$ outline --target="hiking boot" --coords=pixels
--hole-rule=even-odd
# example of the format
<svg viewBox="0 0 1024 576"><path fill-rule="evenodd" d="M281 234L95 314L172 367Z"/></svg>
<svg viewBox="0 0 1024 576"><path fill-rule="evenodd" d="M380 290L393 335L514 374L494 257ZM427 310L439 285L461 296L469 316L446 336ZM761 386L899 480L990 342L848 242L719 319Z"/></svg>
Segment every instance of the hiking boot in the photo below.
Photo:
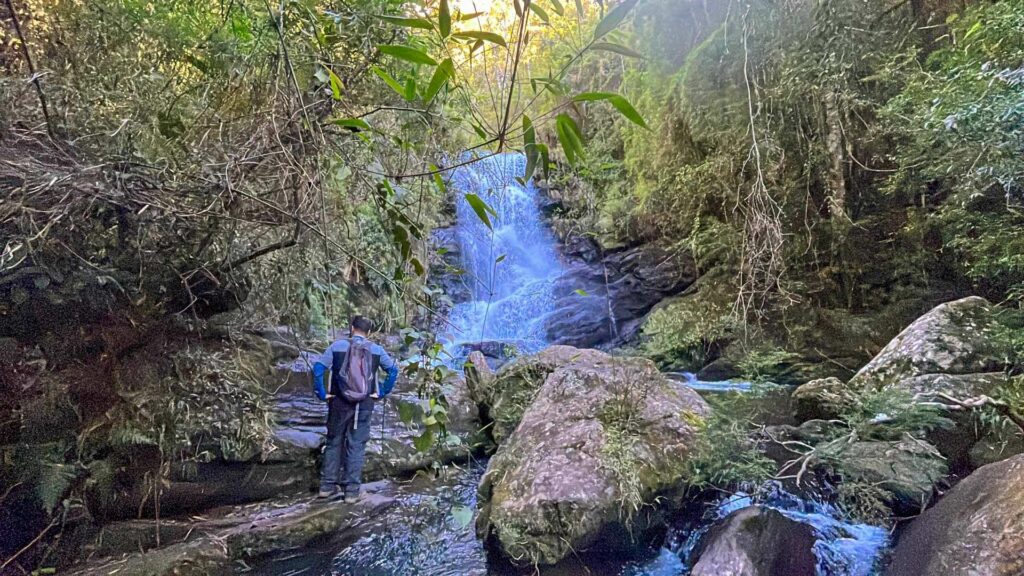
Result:
<svg viewBox="0 0 1024 576"><path fill-rule="evenodd" d="M336 486L331 489L320 489L316 498L323 500L329 500L333 501L340 500L344 501L345 495L344 491Z"/></svg>

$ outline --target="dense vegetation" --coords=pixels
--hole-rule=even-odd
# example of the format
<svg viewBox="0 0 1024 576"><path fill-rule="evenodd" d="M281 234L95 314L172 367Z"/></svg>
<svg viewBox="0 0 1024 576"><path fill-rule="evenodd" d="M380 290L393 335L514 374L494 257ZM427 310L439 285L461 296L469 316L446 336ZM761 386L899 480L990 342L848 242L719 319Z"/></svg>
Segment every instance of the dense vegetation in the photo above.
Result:
<svg viewBox="0 0 1024 576"><path fill-rule="evenodd" d="M543 180L558 203L559 231L592 239L603 251L652 242L695 257L701 277L689 291L660 305L647 319L633 349L667 366L695 369L718 358L752 379L802 381L816 375L852 372L908 321L937 302L978 293L1012 311L1024 305L1024 8L1020 1L682 1L506 0L478 13L471 2L425 0L154 2L127 0L7 0L0 8L0 458L0 523L21 516L25 530L0 538L2 557L28 549L46 564L39 540L79 521L112 513L111 493L142 509L176 465L204 460L245 461L270 452L265 383L240 328L289 324L308 342L321 342L356 309L434 358L447 297L430 282L443 260L429 242L430 232L452 219L446 181L452 167L490 153L517 149L528 157L527 177ZM714 484L764 477L767 464L724 415L710 424L708 446L734 444L743 468L703 468L701 480ZM445 370L421 362L408 369L426 395L439 396ZM931 414L914 413L900 432L936 426ZM483 221L494 215L485 198L467 198ZM1004 336L1024 349L1012 321Z"/></svg>

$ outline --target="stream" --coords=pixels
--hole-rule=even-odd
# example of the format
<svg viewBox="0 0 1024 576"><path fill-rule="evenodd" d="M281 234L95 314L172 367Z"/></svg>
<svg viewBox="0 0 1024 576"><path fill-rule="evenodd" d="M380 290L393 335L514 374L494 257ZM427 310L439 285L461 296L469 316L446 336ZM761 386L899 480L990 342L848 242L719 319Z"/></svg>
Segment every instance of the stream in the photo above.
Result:
<svg viewBox="0 0 1024 576"><path fill-rule="evenodd" d="M520 155L511 153L491 157L454 171L451 185L457 194L457 237L469 300L454 303L446 348L458 365L473 344L486 341L511 345L521 352L533 352L546 346L543 322L553 310L552 287L565 268L555 236L546 225L539 209L537 188L517 182L526 160ZM475 461L463 466L451 466L437 478L419 474L411 480L390 482L383 492L397 503L314 548L278 553L250 569L247 573L268 576L319 575L512 575L537 573L532 569L516 569L492 552L475 536L471 513L476 507L476 489L487 461ZM643 543L638 558L618 558L589 553L566 564L538 571L542 575L675 576L687 575L712 524L735 511L753 504L778 511L790 519L810 526L817 540L814 549L819 576L872 576L876 562L889 543L885 529L845 522L832 506L798 497L772 485L755 500L743 493L695 504L668 523L656 541ZM317 403L304 404L301 398L289 397L281 401L299 407L291 433L313 443L320 429ZM705 394L748 391L749 382L699 382L693 374L679 373L668 376ZM493 209L486 221L463 195L474 192ZM386 422L387 436L407 434L393 417ZM381 426L381 414L375 414L374 430ZM381 450L379 440L368 449Z"/></svg>

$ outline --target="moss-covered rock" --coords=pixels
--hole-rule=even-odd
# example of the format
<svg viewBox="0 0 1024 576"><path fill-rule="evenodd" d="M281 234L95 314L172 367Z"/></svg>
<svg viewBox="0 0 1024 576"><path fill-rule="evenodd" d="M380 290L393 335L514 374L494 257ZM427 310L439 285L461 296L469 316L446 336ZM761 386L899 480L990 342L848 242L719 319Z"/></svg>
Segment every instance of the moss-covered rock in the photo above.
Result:
<svg viewBox="0 0 1024 576"><path fill-rule="evenodd" d="M602 535L628 524L660 496L669 501L685 486L687 463L700 421L710 413L706 404L695 392L662 376L651 361L639 358L613 357L600 352L556 346L499 373L500 386L492 414L508 431L514 421L519 422L512 432L502 432L504 442L490 462L480 486L480 511L476 528L482 537L493 536L507 556L524 563L552 564L599 541Z"/></svg>
<svg viewBox="0 0 1024 576"><path fill-rule="evenodd" d="M973 296L939 305L909 325L851 379L850 385L856 387L896 385L919 376L933 374L960 375L992 372L1002 370L1011 352L993 336L995 319L990 305L985 299Z"/></svg>
<svg viewBox="0 0 1024 576"><path fill-rule="evenodd" d="M1009 427L1005 427L989 432L975 443L969 451L970 466L975 469L986 465L995 463L1020 454L1024 454L1024 434L1019 430L1014 430Z"/></svg>
<svg viewBox="0 0 1024 576"><path fill-rule="evenodd" d="M892 499L890 505L898 511L912 512L921 510L931 501L936 483L942 480L948 472L947 464L935 448L920 440L907 439L899 441L864 441L835 445L823 451L822 455L831 468L840 474L844 482L852 482L876 486L889 493Z"/></svg>
<svg viewBox="0 0 1024 576"><path fill-rule="evenodd" d="M470 394L486 414L486 418L492 422L491 433L495 441L500 444L514 431L526 409L531 403L547 376L563 365L578 361L593 362L597 358L607 358L606 354L593 350L576 348L568 346L556 345L548 348L535 355L521 357L500 369L493 378L485 378L475 382L470 387Z"/></svg>

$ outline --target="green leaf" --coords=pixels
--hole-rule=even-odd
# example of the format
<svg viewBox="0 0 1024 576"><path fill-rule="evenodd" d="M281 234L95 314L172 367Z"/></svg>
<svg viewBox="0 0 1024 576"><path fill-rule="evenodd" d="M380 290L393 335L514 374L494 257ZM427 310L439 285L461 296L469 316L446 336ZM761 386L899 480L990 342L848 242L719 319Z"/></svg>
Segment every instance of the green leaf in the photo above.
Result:
<svg viewBox="0 0 1024 576"><path fill-rule="evenodd" d="M583 5L582 0L575 0L577 20L579 21L584 15L584 9Z"/></svg>
<svg viewBox="0 0 1024 576"><path fill-rule="evenodd" d="M493 209L484 202L478 195L472 193L468 193L464 196L478 217L488 228L494 230L488 213L496 214Z"/></svg>
<svg viewBox="0 0 1024 576"><path fill-rule="evenodd" d="M420 18L410 18L386 15L378 15L377 18L399 26L428 30L434 29L432 25L428 20Z"/></svg>
<svg viewBox="0 0 1024 576"><path fill-rule="evenodd" d="M474 512L472 508L465 506L454 506L451 510L451 515L454 520L460 529L466 529L473 520Z"/></svg>
<svg viewBox="0 0 1024 576"><path fill-rule="evenodd" d="M627 99L618 94L599 92L589 92L587 93L582 93L573 98L573 102L589 102L606 100L625 117L636 124L644 128L649 128L643 118L636 110Z"/></svg>
<svg viewBox="0 0 1024 576"><path fill-rule="evenodd" d="M564 8L559 0L550 0L551 4L552 11L556 13L559 16L564 16Z"/></svg>
<svg viewBox="0 0 1024 576"><path fill-rule="evenodd" d="M584 290L582 289L577 289L573 291L578 295L583 296L585 297L590 295Z"/></svg>
<svg viewBox="0 0 1024 576"><path fill-rule="evenodd" d="M968 30L963 37L962 41L965 41L977 33L982 30L982 22L979 20L972 25Z"/></svg>
<svg viewBox="0 0 1024 576"><path fill-rule="evenodd" d="M414 257L410 259L410 264L412 265L415 272L418 276L423 276L427 270L420 260Z"/></svg>
<svg viewBox="0 0 1024 576"><path fill-rule="evenodd" d="M506 259L507 255L508 254L503 254L496 258L495 263L496 264L500 263Z"/></svg>
<svg viewBox="0 0 1024 576"><path fill-rule="evenodd" d="M524 115L523 118L524 142L524 153L527 159L524 176L524 181L528 182L532 177L535 172L539 158L539 153L536 143L536 132L531 120L528 116Z"/></svg>
<svg viewBox="0 0 1024 576"><path fill-rule="evenodd" d="M335 119L330 122L340 127L348 128L355 132L366 131L370 131L371 127L363 120L358 118L343 118L341 119Z"/></svg>
<svg viewBox="0 0 1024 576"><path fill-rule="evenodd" d="M410 426L414 421L418 419L423 412L417 404L404 401L397 401L397 406L398 414L401 421Z"/></svg>
<svg viewBox="0 0 1024 576"><path fill-rule="evenodd" d="M451 59L448 58L438 65L430 81L427 91L424 95L424 100L429 103L438 93L443 87L454 75L454 67Z"/></svg>
<svg viewBox="0 0 1024 576"><path fill-rule="evenodd" d="M595 50L601 50L616 53L627 57L636 58L642 58L643 56L638 52L630 48L617 44L609 42L597 42L590 47Z"/></svg>
<svg viewBox="0 0 1024 576"><path fill-rule="evenodd" d="M327 73L327 77L332 93L333 100L341 101L343 86L341 79L330 68L325 66L324 69Z"/></svg>
<svg viewBox="0 0 1024 576"><path fill-rule="evenodd" d="M533 2L531 2L528 7L533 12L546 24L550 24L550 18L546 11L537 4Z"/></svg>
<svg viewBox="0 0 1024 576"><path fill-rule="evenodd" d="M506 40L500 35L496 33L484 31L467 31L454 34L453 37L470 40L480 40L492 43L507 48Z"/></svg>
<svg viewBox="0 0 1024 576"><path fill-rule="evenodd" d="M433 446L435 438L432 430L426 429L421 435L414 438L413 443L417 451L422 452L426 452Z"/></svg>
<svg viewBox="0 0 1024 576"><path fill-rule="evenodd" d="M601 38L609 33L621 24L630 11L636 6L639 0L625 0L606 15L596 27L594 36L595 40Z"/></svg>
<svg viewBox="0 0 1024 576"><path fill-rule="evenodd" d="M382 53L416 64L421 64L435 66L439 63L422 51L408 46L400 45L382 45L378 47Z"/></svg>
<svg viewBox="0 0 1024 576"><path fill-rule="evenodd" d="M455 20L460 22L472 20L477 18L485 14L484 12L476 12L464 14L457 12L455 18Z"/></svg>
<svg viewBox="0 0 1024 576"><path fill-rule="evenodd" d="M404 98L405 96L405 88L392 76L382 69L376 66L372 66L371 71L375 73L379 77L390 87L397 93Z"/></svg>
<svg viewBox="0 0 1024 576"><path fill-rule="evenodd" d="M568 161L572 167L576 165L577 159L585 156L585 152L582 144L582 138L578 127L574 120L565 113L561 113L556 118L556 131L561 145Z"/></svg>
<svg viewBox="0 0 1024 576"><path fill-rule="evenodd" d="M415 100L416 96L416 84L415 77L409 76L407 79L405 87L405 92L404 96L406 100L411 101Z"/></svg>
<svg viewBox="0 0 1024 576"><path fill-rule="evenodd" d="M436 165L431 164L430 167L432 174L432 178L435 185L439 193L446 194L446 185L439 169Z"/></svg>
<svg viewBox="0 0 1024 576"><path fill-rule="evenodd" d="M482 139L488 139L488 134L482 127L475 123L470 123L475 133Z"/></svg>
<svg viewBox="0 0 1024 576"><path fill-rule="evenodd" d="M536 148L540 154L541 167L543 167L545 180L550 178L550 165L549 150L546 144L537 143Z"/></svg>
<svg viewBox="0 0 1024 576"><path fill-rule="evenodd" d="M440 0L439 13L439 28L442 39L448 37L451 32L451 27L452 19L447 0Z"/></svg>

